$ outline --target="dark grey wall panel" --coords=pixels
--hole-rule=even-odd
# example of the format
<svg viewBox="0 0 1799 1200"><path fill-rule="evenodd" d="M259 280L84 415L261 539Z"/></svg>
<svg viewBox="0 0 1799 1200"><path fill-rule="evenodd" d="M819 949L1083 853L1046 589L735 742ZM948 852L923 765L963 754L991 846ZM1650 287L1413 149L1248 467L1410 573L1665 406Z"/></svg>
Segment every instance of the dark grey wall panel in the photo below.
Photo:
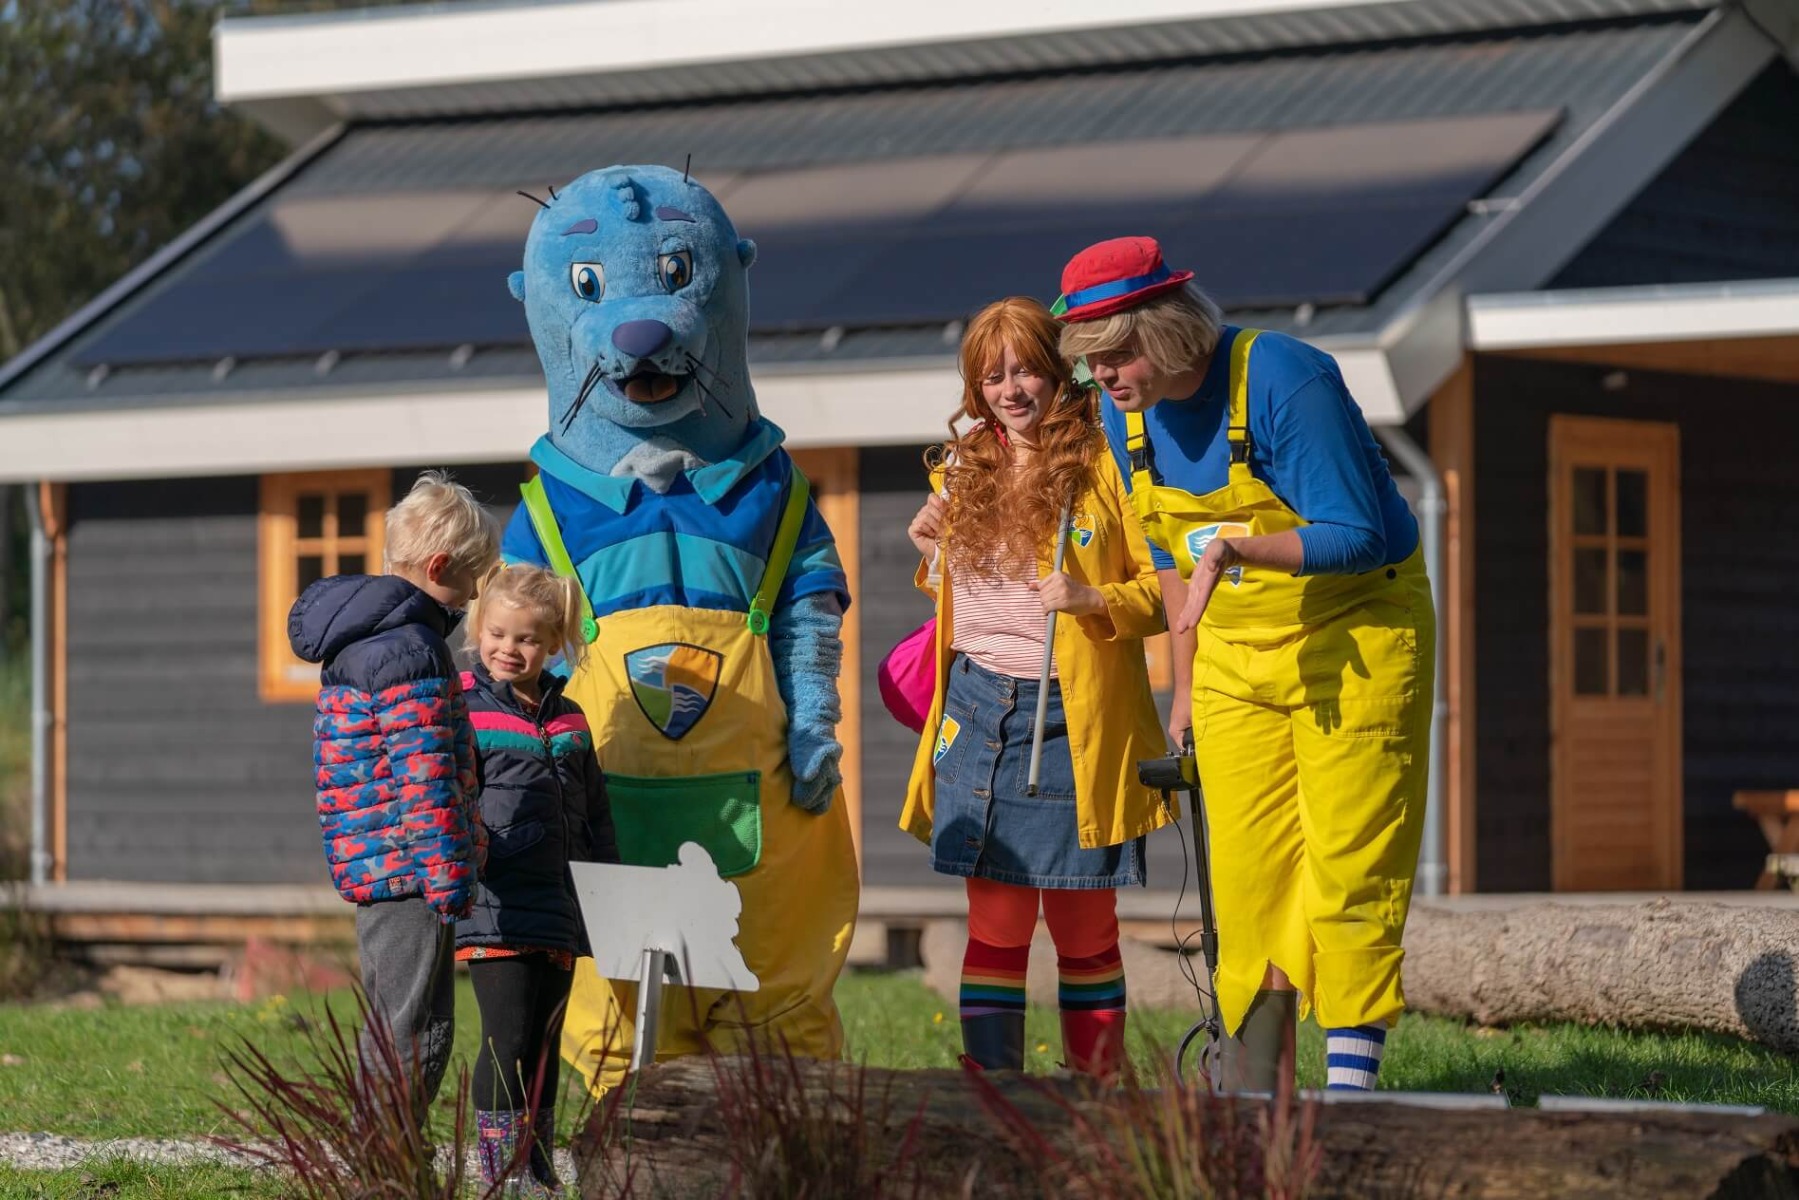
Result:
<svg viewBox="0 0 1799 1200"><path fill-rule="evenodd" d="M1793 787L1799 773L1799 618L1791 590L1799 575L1799 482L1791 471L1791 448L1799 443L1799 409L1792 386L1631 372L1623 392L1606 392L1599 382L1609 369L1495 357L1476 360L1476 553L1478 721L1477 740L1477 882L1483 892L1547 889L1550 869L1548 680L1547 473L1548 417L1555 412L1675 422L1680 426L1681 470L1685 882L1688 889L1741 888L1753 883L1767 848L1753 822L1730 806L1735 789Z"/></svg>
<svg viewBox="0 0 1799 1200"><path fill-rule="evenodd" d="M1783 60L1772 65L1632 201L1549 285L1556 288L1666 284L1799 276L1799 74Z"/></svg>
<svg viewBox="0 0 1799 1200"><path fill-rule="evenodd" d="M69 866L70 878L182 882L327 883L314 803L310 703L264 704L258 693L258 478L232 478L73 485L70 490L69 597ZM524 473L521 464L458 467L451 472L505 518ZM395 471L395 497L410 487L417 469Z"/></svg>
<svg viewBox="0 0 1799 1200"><path fill-rule="evenodd" d="M73 485L70 490L69 577L69 878L191 882L326 883L313 797L310 704L264 705L258 697L257 552L258 480L241 478Z"/></svg>
<svg viewBox="0 0 1799 1200"><path fill-rule="evenodd" d="M880 661L894 644L932 615L931 603L912 586L919 555L904 531L928 490L921 446L866 448L860 452L860 588L852 609L861 638L863 862L865 883L871 886L959 886L959 882L932 872L925 847L897 827L918 738L888 714L880 699L877 674Z"/></svg>

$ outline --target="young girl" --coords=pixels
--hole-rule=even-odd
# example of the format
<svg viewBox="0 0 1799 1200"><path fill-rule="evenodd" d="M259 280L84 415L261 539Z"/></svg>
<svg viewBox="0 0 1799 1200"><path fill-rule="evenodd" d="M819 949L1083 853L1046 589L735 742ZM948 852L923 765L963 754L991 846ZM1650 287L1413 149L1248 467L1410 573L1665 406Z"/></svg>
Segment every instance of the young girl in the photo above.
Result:
<svg viewBox="0 0 1799 1200"><path fill-rule="evenodd" d="M1145 882L1143 837L1176 815L1136 779L1135 763L1165 753L1141 639L1164 629L1158 585L1147 544L1098 425L1092 394L1076 386L1056 347L1059 330L1049 312L1034 300L1012 297L989 306L971 322L960 350L964 392L958 416L975 424L934 454L933 493L907 530L924 558L918 584L936 597L938 674L932 709L916 757L901 826L931 845L934 870L967 878L969 937L962 978L961 1015L966 1057L983 1067L1022 1069L1026 966L1040 906L1057 948L1065 1063L1073 1069L1110 1077L1122 1063L1125 999L1114 888ZM1026 794L1048 613L1058 611L1037 794ZM1069 523L1064 570L1052 571L1054 541L1065 512Z"/></svg>
<svg viewBox="0 0 1799 1200"><path fill-rule="evenodd" d="M559 651L572 667L584 650L575 585L540 567L500 567L484 584L469 616L468 639L480 662L463 680L479 751L481 819L489 831L489 856L471 914L456 925L457 959L467 961L480 1011L483 1038L473 1075L482 1174L489 1183L497 1182L526 1142L533 1184L519 1179L525 1194L560 1192L551 1159L560 1062L557 1050L563 1005L570 990L574 958L588 952L581 916L568 867L570 860L618 862L613 824L591 735L581 708L560 694L565 679L545 669Z"/></svg>

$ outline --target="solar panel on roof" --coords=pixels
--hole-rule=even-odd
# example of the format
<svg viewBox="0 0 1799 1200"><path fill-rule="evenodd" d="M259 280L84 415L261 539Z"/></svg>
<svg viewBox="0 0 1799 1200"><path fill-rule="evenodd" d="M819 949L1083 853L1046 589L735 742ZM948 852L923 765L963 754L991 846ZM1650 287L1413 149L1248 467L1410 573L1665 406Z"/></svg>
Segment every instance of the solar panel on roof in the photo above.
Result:
<svg viewBox="0 0 1799 1200"><path fill-rule="evenodd" d="M953 203L909 231L900 232L857 276L841 282L812 320L825 324L900 324L959 320L1000 295L1024 294L1053 299L1061 267L1074 253L1098 240L1127 235L1157 236L1170 263L1194 269L1199 283L1226 308L1366 304L1464 213L1466 202L1484 192L1550 131L1560 113L1534 112L1298 131L1262 136L1205 137L1117 143L998 156L982 177ZM755 312L757 328L776 328L777 314Z"/></svg>
<svg viewBox="0 0 1799 1200"><path fill-rule="evenodd" d="M1062 264L1085 244L1129 233L1161 238L1170 263L1195 269L1202 284L1227 308L1357 304L1371 300L1554 127L1560 112L1535 111L1287 131L1101 142L992 153L961 153L771 170L710 172L737 227L761 248L751 279L753 328L765 330L927 323L963 318L997 296L1022 293L1052 299ZM536 208L519 196L463 189L280 196L170 283L121 315L76 354L77 365L308 355L328 351L522 344L529 340L522 310L504 290Z"/></svg>

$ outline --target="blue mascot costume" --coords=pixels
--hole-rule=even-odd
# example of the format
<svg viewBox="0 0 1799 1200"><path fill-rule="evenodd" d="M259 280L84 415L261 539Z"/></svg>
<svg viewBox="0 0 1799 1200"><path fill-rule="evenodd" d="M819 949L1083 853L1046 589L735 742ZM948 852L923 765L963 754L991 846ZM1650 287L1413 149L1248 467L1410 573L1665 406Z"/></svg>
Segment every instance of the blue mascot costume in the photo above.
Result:
<svg viewBox="0 0 1799 1200"><path fill-rule="evenodd" d="M660 1057L700 1052L707 1043L727 1051L754 1033L781 1038L796 1055L839 1056L843 1033L831 993L847 954L859 900L858 874L839 772L841 623L850 598L833 540L775 426L759 415L747 370L747 274L756 254L711 194L680 172L652 165L589 172L555 196L535 217L511 290L524 304L549 389L549 431L531 450L539 471L504 537L506 559L547 565L579 580L584 593L590 650L567 690L586 710L606 777L623 860L638 865L671 866L682 842L698 841L742 894L739 947L762 988L745 995L670 990L661 1018ZM630 1058L634 988L602 980L588 961L578 966L563 1033L563 1053L598 1091L615 1082Z"/></svg>

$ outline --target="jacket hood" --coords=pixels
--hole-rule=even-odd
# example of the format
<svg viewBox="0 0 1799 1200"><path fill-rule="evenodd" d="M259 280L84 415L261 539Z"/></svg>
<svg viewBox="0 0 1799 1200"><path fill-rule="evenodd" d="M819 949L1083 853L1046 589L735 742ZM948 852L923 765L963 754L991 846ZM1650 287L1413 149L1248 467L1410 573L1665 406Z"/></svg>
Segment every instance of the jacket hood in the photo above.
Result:
<svg viewBox="0 0 1799 1200"><path fill-rule="evenodd" d="M288 630L292 651L305 662L327 663L348 646L379 633L409 625L424 625L446 638L460 621L460 614L454 613L410 582L397 576L341 575L320 580L307 587L290 612Z"/></svg>

